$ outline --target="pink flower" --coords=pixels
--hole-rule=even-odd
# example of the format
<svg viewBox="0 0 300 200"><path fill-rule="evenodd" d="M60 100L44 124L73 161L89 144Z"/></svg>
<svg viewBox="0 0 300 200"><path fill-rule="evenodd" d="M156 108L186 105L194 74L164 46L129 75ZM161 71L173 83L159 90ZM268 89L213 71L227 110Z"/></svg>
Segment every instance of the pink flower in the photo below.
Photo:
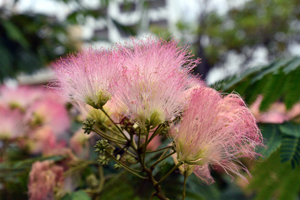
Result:
<svg viewBox="0 0 300 200"><path fill-rule="evenodd" d="M121 79L120 89L115 96L116 101L120 107L125 109L127 116L137 122L141 126L150 125L155 126L165 121L170 120L179 114L182 110L183 106L179 100L183 92L187 89L189 82L188 74L198 61L192 60L190 59L191 55L186 49L177 47L178 43L177 41L173 40L166 42L161 39L148 38L146 41L132 39L133 47L128 47L119 45L118 47L122 54L126 59L123 65L126 71Z"/></svg>
<svg viewBox="0 0 300 200"><path fill-rule="evenodd" d="M258 122L267 123L283 123L292 119L300 115L300 105L299 103L294 105L291 110L287 111L285 104L281 102L277 102L273 103L267 111L263 112L260 111L259 108L263 99L263 95L259 95L256 100L250 107L250 109L253 114L256 118Z"/></svg>
<svg viewBox="0 0 300 200"><path fill-rule="evenodd" d="M27 149L30 153L35 154L42 153L44 154L52 151L55 149L62 149L65 145L66 144L62 141L63 142L58 142L56 136L53 132L51 127L47 126L43 126L43 127L38 128L28 134L28 137L25 139L20 141L19 144L22 147Z"/></svg>
<svg viewBox="0 0 300 200"><path fill-rule="evenodd" d="M0 140L7 140L14 139L24 134L26 128L25 124L23 120L23 114L21 114L19 110L12 110L8 108L4 107L0 107Z"/></svg>
<svg viewBox="0 0 300 200"><path fill-rule="evenodd" d="M215 182L210 174L208 166L218 165L222 167L228 175L230 172L240 176L245 179L239 172L239 169L243 169L247 172L249 171L238 160L239 157L245 157L254 158L258 155L255 151L257 146L263 146L261 134L256 124L255 119L243 101L238 95L230 94L223 98L218 92L210 88L201 87L194 90L191 95L190 106L184 114L183 119L178 129L173 127L170 132L174 139L177 156L177 160L184 163L181 169L187 170L187 174L194 173L208 184Z"/></svg>
<svg viewBox="0 0 300 200"><path fill-rule="evenodd" d="M29 175L29 183L28 188L29 192L30 200L35 200L54 199L54 188L57 187L61 187L62 184L63 186L64 181L63 174L64 170L62 166L55 165L53 161L47 161L39 162L40 161L33 163L31 171Z"/></svg>
<svg viewBox="0 0 300 200"><path fill-rule="evenodd" d="M118 74L121 73L120 69L122 57L115 51L110 51L102 49L98 51L91 48L82 51L65 59L63 59L56 63L54 68L56 79L53 83L57 86L61 94L73 101L80 101L88 104L96 108L100 108L109 100L116 90L116 83L118 80Z"/></svg>
<svg viewBox="0 0 300 200"><path fill-rule="evenodd" d="M70 119L68 115L68 113L64 105L51 99L48 99L44 100L36 101L28 110L26 114L26 117L28 121L29 119L31 125L34 126L47 126L51 127L52 130L56 136L57 136L67 130L70 126Z"/></svg>
<svg viewBox="0 0 300 200"><path fill-rule="evenodd" d="M8 106L12 108L18 108L22 110L23 111L25 111L29 105L33 103L34 101L43 97L45 92L43 89L39 88L32 87L22 86L15 88L8 87L4 86L1 86L0 91L0 96L1 94L0 100L0 104Z"/></svg>
<svg viewBox="0 0 300 200"><path fill-rule="evenodd" d="M184 110L188 108L190 100L191 95L195 89L199 88L206 87L205 82L200 79L201 78L195 77L191 77L189 85L186 91L184 91L184 92L180 98L181 104L184 105Z"/></svg>

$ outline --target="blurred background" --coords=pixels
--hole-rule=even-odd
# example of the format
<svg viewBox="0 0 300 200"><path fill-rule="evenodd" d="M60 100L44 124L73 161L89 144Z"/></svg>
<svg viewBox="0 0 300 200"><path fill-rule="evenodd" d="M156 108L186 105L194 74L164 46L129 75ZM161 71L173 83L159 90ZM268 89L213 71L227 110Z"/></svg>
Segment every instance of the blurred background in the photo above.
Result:
<svg viewBox="0 0 300 200"><path fill-rule="evenodd" d="M38 86L47 84L52 77L51 65L59 58L88 46L109 48L115 43L129 41L131 36L142 38L149 36L161 37L167 40L173 37L179 40L181 45L188 45L195 56L201 58L201 63L194 69L194 73L200 75L208 85L224 93L238 92L243 98L256 118L265 140L266 148L257 150L264 156L258 161L241 160L252 173L252 179L246 175L251 184L247 184L237 177L234 182L220 169L216 166L213 175L217 183L210 186L203 185L194 175L187 184L187 199L295 199L300 199L300 90L299 86L300 72L300 0L14 0L0 0L0 82L10 86L25 85ZM46 132L43 128L42 134L33 133L35 139L27 138L30 143L42 140L42 144L35 153L19 151L7 156L6 161L10 162L22 159L32 159L26 162L6 164L3 151L5 142L0 143L0 199L26 199L27 193L28 174L31 169L31 164L40 159L39 155L44 154L40 147L49 139L39 136L48 131L50 136L49 126ZM103 199L144 199L145 194L150 195L147 184L120 173L116 180L122 179L123 183L111 179L107 187L112 190L103 190ZM76 130L80 130L82 119L78 119L78 112L63 100L59 100L60 107L63 107L69 125L59 133L66 132L68 136L64 145L59 143L49 147L54 148L68 145ZM180 199L182 178L177 175L171 177L163 187L172 199ZM10 108L15 108L10 99L23 102L29 90L24 88L20 95L4 89L0 91L0 105L8 102ZM83 195L81 199L90 199L77 188L87 188L81 183L73 187L71 195L63 197L68 200ZM90 168L82 174L83 180L95 169ZM75 144L82 147L89 139L88 137ZM56 163L62 161L62 157L50 157ZM112 173L114 167L110 166L105 172ZM40 91L41 96L53 96ZM11 153L15 146L21 145L10 144ZM172 166L172 161L168 161L167 168ZM32 100L27 106L36 105ZM20 169L27 173L20 175Z"/></svg>
<svg viewBox="0 0 300 200"><path fill-rule="evenodd" d="M51 72L47 68L58 58L86 46L93 46L98 47L103 46L110 47L113 43L129 40L130 36L136 36L140 38L150 35L166 38L175 37L180 40L182 44L188 44L195 55L202 59L202 63L195 69L195 73L199 73L209 84L245 69L266 64L278 58L300 54L299 45L299 1L295 0L288 1L282 0L269 1L264 0L165 0L41 0L0 0L0 80L17 77L18 82L23 83L45 81L51 77ZM25 74L40 72L37 76L28 78Z"/></svg>

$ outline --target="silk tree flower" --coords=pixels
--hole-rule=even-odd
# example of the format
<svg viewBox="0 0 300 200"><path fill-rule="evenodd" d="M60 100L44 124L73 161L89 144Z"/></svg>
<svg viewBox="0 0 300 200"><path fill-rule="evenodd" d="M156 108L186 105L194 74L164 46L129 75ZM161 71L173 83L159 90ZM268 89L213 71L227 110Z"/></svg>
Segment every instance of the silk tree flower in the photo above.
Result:
<svg viewBox="0 0 300 200"><path fill-rule="evenodd" d="M32 103L38 99L42 98L44 96L45 90L44 90L40 88L23 86L18 87L14 88L11 87L1 86L0 91L0 104L9 106L11 108L18 108L23 111L25 111Z"/></svg>
<svg viewBox="0 0 300 200"><path fill-rule="evenodd" d="M94 49L90 48L73 55L69 55L69 57L61 60L54 65L54 69L56 80L53 82L53 86L58 86L57 90L72 101L78 101L86 103L96 108L101 108L109 100L116 90L116 84L118 80L118 74L121 73L120 66L121 66L123 57L115 51L102 49L98 51Z"/></svg>
<svg viewBox="0 0 300 200"><path fill-rule="evenodd" d="M47 126L51 127L52 130L56 136L57 136L67 130L70 126L70 119L68 115L68 113L64 105L51 99L47 99L43 100L37 101L35 103L31 105L26 114L26 119L33 127L40 126Z"/></svg>
<svg viewBox="0 0 300 200"><path fill-rule="evenodd" d="M0 107L0 140L8 140L15 139L23 135L26 129L26 126L23 120L23 114L18 110L12 110L8 108L4 107Z"/></svg>
<svg viewBox="0 0 300 200"><path fill-rule="evenodd" d="M30 200L35 200L54 199L54 189L57 187L62 187L64 183L64 179L63 175L64 171L63 167L56 165L55 165L53 161L45 161L41 162L37 161L32 166L31 173L30 171L29 178L29 183L28 188L29 192Z"/></svg>
<svg viewBox="0 0 300 200"><path fill-rule="evenodd" d="M125 60L123 65L126 70L121 79L120 90L115 94L115 98L118 105L126 110L125 115L136 122L141 126L151 125L154 127L162 122L170 120L177 116L182 111L183 107L179 100L184 91L187 89L190 81L188 75L190 71L199 61L190 59L191 55L186 48L177 47L178 42L172 39L170 42L166 42L161 39L148 38L147 40L132 40L133 46L131 47L118 45L118 49L126 59Z"/></svg>
<svg viewBox="0 0 300 200"><path fill-rule="evenodd" d="M215 182L209 173L209 166L220 165L228 175L230 172L246 179L239 173L239 169L243 169L248 173L247 168L238 161L238 158L245 157L254 158L259 155L255 151L256 147L263 146L262 141L262 136L256 124L255 119L241 98L235 94L230 94L223 97L216 91L210 88L197 88L191 93L190 105L184 114L182 121L178 128L172 127L171 134L174 139L175 147L177 154L176 160L184 163L181 168L181 171L186 171L187 174L195 173L197 176L208 184Z"/></svg>
<svg viewBox="0 0 300 200"><path fill-rule="evenodd" d="M191 77L191 79L188 87L186 91L184 91L184 92L180 98L181 104L184 105L184 110L186 110L188 108L190 100L191 95L195 89L199 88L206 87L205 82L203 81L198 77Z"/></svg>

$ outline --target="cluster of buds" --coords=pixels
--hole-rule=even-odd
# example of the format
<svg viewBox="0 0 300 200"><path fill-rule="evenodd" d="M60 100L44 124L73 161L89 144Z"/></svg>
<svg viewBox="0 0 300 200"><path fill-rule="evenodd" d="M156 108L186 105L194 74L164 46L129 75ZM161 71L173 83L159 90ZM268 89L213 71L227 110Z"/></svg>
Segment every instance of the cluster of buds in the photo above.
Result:
<svg viewBox="0 0 300 200"><path fill-rule="evenodd" d="M110 157L111 157L113 153L115 148L107 142L109 141L105 139L100 139L102 140L98 140L94 148L95 148L95 151L98 155L98 163L101 165L107 166L111 159Z"/></svg>

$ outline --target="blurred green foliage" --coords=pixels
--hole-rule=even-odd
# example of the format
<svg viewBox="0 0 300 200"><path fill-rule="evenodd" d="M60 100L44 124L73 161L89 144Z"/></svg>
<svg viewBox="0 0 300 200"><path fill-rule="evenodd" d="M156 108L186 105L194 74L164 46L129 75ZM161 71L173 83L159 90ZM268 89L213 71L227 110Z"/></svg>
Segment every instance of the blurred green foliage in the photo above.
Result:
<svg viewBox="0 0 300 200"><path fill-rule="evenodd" d="M58 20L48 16L40 14L31 14L27 13L19 14L5 14L5 10L0 10L0 58L1 62L0 71L0 81L7 77L13 77L18 73L22 71L25 72L30 73L37 69L42 67L68 52L75 50L75 46L67 39L67 28L66 24L58 21ZM66 39L61 39L62 37Z"/></svg>
<svg viewBox="0 0 300 200"><path fill-rule="evenodd" d="M187 23L181 22L177 23L177 28L181 31L182 39L188 41L191 35L197 35L196 40L193 45L195 50L196 56L202 58L202 63L197 71L205 76L208 70L215 66L223 67L227 59L230 52L238 53L243 59L241 66L243 68L254 58L257 48L262 47L267 50L267 58L269 62L289 55L288 46L299 42L299 18L300 14L299 7L300 0L292 0L288 1L284 0L252 0L247 2L242 6L230 8L229 12L221 15L215 11L211 12L206 9L210 1L204 1L199 5L200 15L197 22L198 27L196 28ZM230 1L227 2L229 6Z"/></svg>
<svg viewBox="0 0 300 200"><path fill-rule="evenodd" d="M13 5L10 9L4 6L0 8L0 79L1 83L5 77L14 77L21 72L30 73L45 66L68 53L76 51L81 41L76 41L70 36L71 26L75 26L81 23L83 24L89 16L96 18L103 16L106 14L104 10L84 7L80 1L74 0L61 0L57 1L65 4L76 3L78 8L69 13L65 21L61 21L55 16L30 12L18 13L12 10L18 1L14 1ZM103 6L109 2L101 0ZM79 15L83 20L78 20Z"/></svg>

